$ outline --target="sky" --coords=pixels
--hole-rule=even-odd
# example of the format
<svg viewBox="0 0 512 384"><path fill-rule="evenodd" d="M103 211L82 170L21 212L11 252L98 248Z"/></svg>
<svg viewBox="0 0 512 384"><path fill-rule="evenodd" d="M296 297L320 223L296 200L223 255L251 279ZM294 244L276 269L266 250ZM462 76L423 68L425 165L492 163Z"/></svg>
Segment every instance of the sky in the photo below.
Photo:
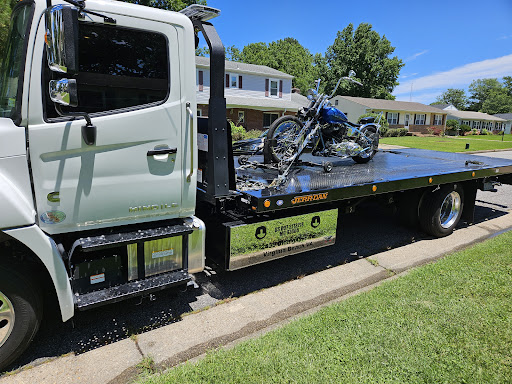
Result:
<svg viewBox="0 0 512 384"><path fill-rule="evenodd" d="M208 5L222 10L220 16L212 20L225 46L234 45L241 49L249 43L260 42L267 43L288 37L295 38L312 53L325 53L328 46L332 45L337 34L351 22L356 27L363 22L372 24L374 30L387 38L396 49L394 54L406 64L400 71L399 84L393 92L397 100L418 102L429 104L447 88L462 88L466 90L472 80L483 78L500 78L507 75L512 76L512 0L427 0L419 1L385 0L349 1L343 0L328 2L296 0L292 1L266 0L248 1L208 0Z"/></svg>

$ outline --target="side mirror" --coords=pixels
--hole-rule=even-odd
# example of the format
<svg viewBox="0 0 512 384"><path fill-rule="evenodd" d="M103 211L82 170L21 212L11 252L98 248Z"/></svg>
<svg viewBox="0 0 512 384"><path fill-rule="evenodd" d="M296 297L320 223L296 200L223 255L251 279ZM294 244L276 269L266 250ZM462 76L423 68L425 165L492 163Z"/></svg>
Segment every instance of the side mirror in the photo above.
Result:
<svg viewBox="0 0 512 384"><path fill-rule="evenodd" d="M51 100L55 103L66 106L77 107L78 105L78 101L77 84L75 79L61 79L59 80L54 80L50 81L49 86L49 91Z"/></svg>
<svg viewBox="0 0 512 384"><path fill-rule="evenodd" d="M349 78L356 77L356 75L355 71L351 70L350 69L348 76Z"/></svg>
<svg viewBox="0 0 512 384"><path fill-rule="evenodd" d="M46 28L45 39L48 64L51 70L57 72L73 74L78 73L78 9L72 6L62 5L56 5L46 9L45 14L45 20Z"/></svg>

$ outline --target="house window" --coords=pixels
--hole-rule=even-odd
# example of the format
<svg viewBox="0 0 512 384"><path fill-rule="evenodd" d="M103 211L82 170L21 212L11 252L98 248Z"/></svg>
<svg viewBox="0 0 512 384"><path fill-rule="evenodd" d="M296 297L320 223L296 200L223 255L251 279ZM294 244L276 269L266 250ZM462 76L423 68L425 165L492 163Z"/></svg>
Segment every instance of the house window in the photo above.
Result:
<svg viewBox="0 0 512 384"><path fill-rule="evenodd" d="M425 125L426 119L426 114L417 114L415 120L415 125Z"/></svg>
<svg viewBox="0 0 512 384"><path fill-rule="evenodd" d="M463 120L462 123L463 125L467 125L470 126L470 122L468 121Z"/></svg>
<svg viewBox="0 0 512 384"><path fill-rule="evenodd" d="M434 120L433 125L442 125L442 119L443 121L442 115L436 115L438 114L434 115Z"/></svg>
<svg viewBox="0 0 512 384"><path fill-rule="evenodd" d="M394 125L398 124L398 113L394 112L388 112L387 115L387 120L390 125Z"/></svg>
<svg viewBox="0 0 512 384"><path fill-rule="evenodd" d="M204 71L200 70L198 70L197 75L198 86L198 90L199 92L203 92L204 90Z"/></svg>
<svg viewBox="0 0 512 384"><path fill-rule="evenodd" d="M233 74L231 74L230 77L230 87L233 88L238 88L238 76Z"/></svg>
<svg viewBox="0 0 512 384"><path fill-rule="evenodd" d="M478 129L482 128L481 127L481 122L479 121L473 121L473 128Z"/></svg>
<svg viewBox="0 0 512 384"><path fill-rule="evenodd" d="M263 127L265 128L269 128L270 126L279 116L277 113L264 113L263 116Z"/></svg>
<svg viewBox="0 0 512 384"><path fill-rule="evenodd" d="M273 96L278 96L278 81L276 80L270 80L270 95Z"/></svg>
<svg viewBox="0 0 512 384"><path fill-rule="evenodd" d="M239 125L241 123L245 123L245 112L243 111L238 111L238 121Z"/></svg>

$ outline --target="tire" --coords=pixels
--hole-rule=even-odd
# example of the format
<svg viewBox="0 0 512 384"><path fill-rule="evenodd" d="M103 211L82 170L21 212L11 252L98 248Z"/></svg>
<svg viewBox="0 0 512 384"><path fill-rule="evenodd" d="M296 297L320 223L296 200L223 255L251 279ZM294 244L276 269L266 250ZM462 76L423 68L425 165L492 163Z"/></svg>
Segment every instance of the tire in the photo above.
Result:
<svg viewBox="0 0 512 384"><path fill-rule="evenodd" d="M464 204L464 191L460 184L444 185L439 189L432 192L428 191L424 194L419 209L419 221L421 229L432 236L439 237L447 236L451 234L461 218Z"/></svg>
<svg viewBox="0 0 512 384"><path fill-rule="evenodd" d="M27 347L33 339L38 330L42 316L42 298L39 292L27 277L11 267L0 266L0 371L15 361Z"/></svg>
<svg viewBox="0 0 512 384"><path fill-rule="evenodd" d="M292 144L296 139L303 126L302 122L297 117L291 116L283 116L275 120L272 124L268 132L264 145L264 158L274 163L286 162L297 152L297 145Z"/></svg>
<svg viewBox="0 0 512 384"><path fill-rule="evenodd" d="M374 157L378 150L379 138L379 134L377 128L374 126L371 126L361 129L361 132L372 140L372 145L371 152L363 155L353 156L352 159L357 163L366 163L370 161ZM360 144L364 148L367 144L367 140L363 138L358 140L358 144Z"/></svg>

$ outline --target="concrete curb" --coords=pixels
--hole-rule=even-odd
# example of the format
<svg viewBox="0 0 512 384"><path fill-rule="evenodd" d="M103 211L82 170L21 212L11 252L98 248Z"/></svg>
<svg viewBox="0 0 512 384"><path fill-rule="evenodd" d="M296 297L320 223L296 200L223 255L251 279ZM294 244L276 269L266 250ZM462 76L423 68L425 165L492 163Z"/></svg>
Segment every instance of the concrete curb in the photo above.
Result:
<svg viewBox="0 0 512 384"><path fill-rule="evenodd" d="M235 345L242 340L260 335L295 318L311 313L334 301L339 301L369 287L391 278L395 275L438 259L449 253L462 249L512 228L512 212L500 217L458 230L449 237L425 240L371 256L367 258L329 269L264 290L225 302L210 309L186 316L180 321L95 350L77 356L68 355L0 379L0 384L36 383L125 383L134 378L137 373L136 365L149 356L160 370L200 357L209 350L223 346Z"/></svg>

